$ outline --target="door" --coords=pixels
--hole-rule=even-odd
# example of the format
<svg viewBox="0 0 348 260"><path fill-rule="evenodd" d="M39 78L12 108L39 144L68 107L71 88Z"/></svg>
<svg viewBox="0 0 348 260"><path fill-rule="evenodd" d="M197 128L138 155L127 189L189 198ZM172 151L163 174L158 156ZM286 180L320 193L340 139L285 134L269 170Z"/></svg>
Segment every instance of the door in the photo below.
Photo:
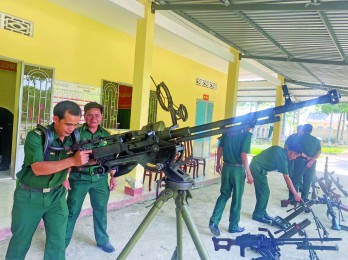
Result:
<svg viewBox="0 0 348 260"><path fill-rule="evenodd" d="M27 133L31 130L35 128L37 124L46 125L50 124L52 121L52 86L54 70L51 68L46 68L35 65L24 64L23 70L23 74L20 89L20 96L19 107L20 115L18 120L17 141L15 172L19 172L24 159L24 145Z"/></svg>
<svg viewBox="0 0 348 260"><path fill-rule="evenodd" d="M213 103L208 101L202 100L197 100L196 105L196 121L195 125L200 125L212 122L213 108ZM210 157L210 151L211 137L206 137L204 138L198 139L194 141L193 148L193 155L196 157Z"/></svg>

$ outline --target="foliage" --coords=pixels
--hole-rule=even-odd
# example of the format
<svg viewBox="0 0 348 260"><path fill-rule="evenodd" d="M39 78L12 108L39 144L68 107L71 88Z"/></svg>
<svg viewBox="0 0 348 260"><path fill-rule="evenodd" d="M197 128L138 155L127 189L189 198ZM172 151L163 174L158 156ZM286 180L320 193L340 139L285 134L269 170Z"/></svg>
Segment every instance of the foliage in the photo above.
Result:
<svg viewBox="0 0 348 260"><path fill-rule="evenodd" d="M271 146L271 143L269 142L265 142L263 143L252 143L251 147L251 151L250 154L254 156L260 153L264 150ZM327 154L340 154L346 151L347 151L347 147L336 147L322 146L322 153ZM283 144L280 144L281 147L283 147Z"/></svg>
<svg viewBox="0 0 348 260"><path fill-rule="evenodd" d="M315 110L318 112L325 113L323 114L339 113L343 113L348 114L348 103L339 103L334 105L330 104L326 104L316 105Z"/></svg>
<svg viewBox="0 0 348 260"><path fill-rule="evenodd" d="M326 147L322 147L322 153L329 154L340 154L346 151L347 149L348 148L340 147L328 147L324 146Z"/></svg>

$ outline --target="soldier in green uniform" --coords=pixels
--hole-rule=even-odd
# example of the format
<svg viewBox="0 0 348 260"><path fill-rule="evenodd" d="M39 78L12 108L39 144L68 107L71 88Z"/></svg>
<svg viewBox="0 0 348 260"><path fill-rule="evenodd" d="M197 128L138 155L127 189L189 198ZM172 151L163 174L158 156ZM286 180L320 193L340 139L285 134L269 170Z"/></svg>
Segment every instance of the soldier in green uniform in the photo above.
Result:
<svg viewBox="0 0 348 260"><path fill-rule="evenodd" d="M44 151L44 136L42 131L35 129L27 133L24 149L25 154L24 161L22 168L17 174L18 181L14 194L11 229L13 235L9 244L6 255L7 260L18 259L24 259L26 254L29 249L33 235L42 218L43 220L46 233L46 240L44 256L44 260L58 260L65 259L65 227L67 222L68 210L66 202L66 190L62 185L63 181L66 179L68 168L74 166L80 166L88 162L90 150L83 151L79 151L71 158L72 154L65 150L57 151L49 149L46 157ZM54 137L50 146L61 148L65 146L71 146L73 143L71 135L79 123L81 112L80 108L76 103L69 101L62 101L55 106L53 112L53 123L47 127L51 132Z"/></svg>
<svg viewBox="0 0 348 260"><path fill-rule="evenodd" d="M313 128L311 124L305 124L303 127L303 133L300 137L299 142L301 144L302 152L302 156L295 160L294 167L294 171L292 177L292 181L297 192L302 181L303 183L302 187L301 196L302 200L306 201L308 200L309 192L316 170L316 159L320 156L321 152L321 147L319 139L311 135L311 133ZM289 195L290 200L294 200L292 194Z"/></svg>
<svg viewBox="0 0 348 260"><path fill-rule="evenodd" d="M266 211L270 193L267 177L267 173L270 171L277 171L283 174L284 179L289 189L293 194L296 201L300 201L300 196L296 191L288 174L288 160L294 160L300 155L301 151L299 146L294 144L289 144L287 149L283 148L279 146L272 146L263 151L259 155L254 156L250 164L250 168L252 175L254 179L254 183L256 199L256 205L251 219L264 223L269 223L273 220Z"/></svg>
<svg viewBox="0 0 348 260"><path fill-rule="evenodd" d="M108 184L108 174L98 174L94 173L94 169L97 167L92 159L87 167L87 165L80 167L72 167L68 182L65 184L69 190L67 200L69 211L68 221L66 235L66 247L68 246L72 237L73 231L87 193L89 193L91 203L93 210L94 234L98 247L108 253L115 251L115 249L109 241L109 237L106 231L107 227L107 208L110 192L112 190L116 187L116 180L114 176L115 170L110 171L110 187ZM79 129L81 141L98 137L105 137L110 134L100 126L103 114L103 106L95 102L90 102L84 106L85 115L84 113L85 123Z"/></svg>
<svg viewBox="0 0 348 260"><path fill-rule="evenodd" d="M220 221L226 204L232 193L232 198L230 210L229 223L228 231L231 233L242 232L246 229L239 227L240 213L242 202L242 197L244 190L246 176L249 184L253 184L253 178L250 171L248 161L247 154L250 153L251 139L251 134L248 130L243 133L236 135L223 134L219 143L219 147L217 153L217 160L216 171L221 173L221 182L220 195L217 200L214 210L210 219L209 227L212 233L216 236L220 236L220 232L218 225ZM221 158L223 154L223 167L221 167Z"/></svg>
<svg viewBox="0 0 348 260"><path fill-rule="evenodd" d="M290 143L300 145L299 142L299 138L303 133L303 125L298 125L297 128L297 132L289 136L286 140L284 146L284 148L287 148ZM294 168L294 164L295 160L290 160L292 161L288 161L288 166L289 174L290 178L291 178Z"/></svg>

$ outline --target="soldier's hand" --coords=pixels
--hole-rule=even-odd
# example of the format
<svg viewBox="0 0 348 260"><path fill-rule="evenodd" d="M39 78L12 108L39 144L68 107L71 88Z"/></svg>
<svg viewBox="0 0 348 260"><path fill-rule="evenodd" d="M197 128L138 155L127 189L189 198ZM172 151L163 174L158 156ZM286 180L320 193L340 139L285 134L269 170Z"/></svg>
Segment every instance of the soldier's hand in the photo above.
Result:
<svg viewBox="0 0 348 260"><path fill-rule="evenodd" d="M220 164L217 164L216 167L216 172L220 173L221 175L222 168Z"/></svg>
<svg viewBox="0 0 348 260"><path fill-rule="evenodd" d="M314 161L314 159L311 159L307 162L306 167L309 168L313 165Z"/></svg>
<svg viewBox="0 0 348 260"><path fill-rule="evenodd" d="M92 150L85 150L83 151L79 151L72 157L74 165L75 166L81 166L87 163L88 163L90 154L92 154Z"/></svg>
<svg viewBox="0 0 348 260"><path fill-rule="evenodd" d="M298 202L301 201L301 195L300 197L299 193L296 192L294 195L295 202L296 201Z"/></svg>
<svg viewBox="0 0 348 260"><path fill-rule="evenodd" d="M115 189L117 185L116 178L112 176L110 178L109 190L111 191Z"/></svg>
<svg viewBox="0 0 348 260"><path fill-rule="evenodd" d="M71 189L70 185L69 180L65 180L62 184L64 188L65 186L66 190L71 190Z"/></svg>
<svg viewBox="0 0 348 260"><path fill-rule="evenodd" d="M251 174L247 174L247 183L249 184L253 184L254 180Z"/></svg>

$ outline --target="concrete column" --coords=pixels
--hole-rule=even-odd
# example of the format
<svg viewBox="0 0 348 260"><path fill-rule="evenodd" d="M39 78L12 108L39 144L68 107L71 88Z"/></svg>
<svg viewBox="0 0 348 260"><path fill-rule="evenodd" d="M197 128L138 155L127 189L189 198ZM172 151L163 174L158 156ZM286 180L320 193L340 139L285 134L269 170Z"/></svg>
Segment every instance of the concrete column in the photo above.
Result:
<svg viewBox="0 0 348 260"><path fill-rule="evenodd" d="M279 145L280 143L280 139L282 127L282 124L281 124L283 117L283 115L279 115L281 120L278 122L274 123L273 135L272 140L272 146L275 145ZM278 86L276 88L276 97L275 106L281 106L284 104L284 100L283 95L282 88L281 86L284 85L284 79L282 76L278 75L278 78L281 82L280 86Z"/></svg>
<svg viewBox="0 0 348 260"><path fill-rule="evenodd" d="M137 27L135 51L134 70L133 82L132 105L130 128L133 130L138 130L143 126L147 124L148 116L149 99L150 89L150 75L152 67L153 45L154 40L155 18L155 14L151 12L151 1L142 1L145 7L144 10L144 18L139 18L137 22ZM134 195L142 193L142 181L144 169L142 166L138 165L127 177L132 180L130 182L126 182L125 190L125 194Z"/></svg>
<svg viewBox="0 0 348 260"><path fill-rule="evenodd" d="M227 81L226 101L225 106L225 118L228 118L236 116L237 98L238 87L239 67L240 67L239 52L233 48L231 48L230 51L233 55L234 57L234 61L229 63Z"/></svg>

